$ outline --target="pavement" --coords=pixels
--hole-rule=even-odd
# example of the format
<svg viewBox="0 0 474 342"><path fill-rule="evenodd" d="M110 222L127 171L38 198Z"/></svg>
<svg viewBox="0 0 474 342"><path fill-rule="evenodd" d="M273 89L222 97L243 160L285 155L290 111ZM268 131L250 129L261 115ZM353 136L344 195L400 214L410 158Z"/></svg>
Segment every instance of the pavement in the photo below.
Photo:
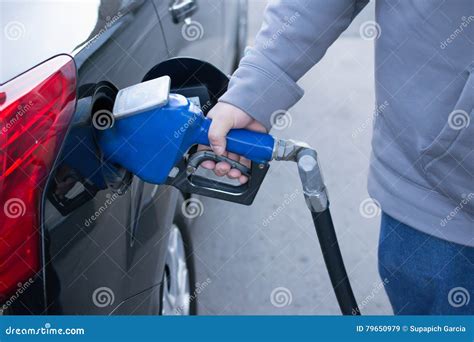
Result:
<svg viewBox="0 0 474 342"><path fill-rule="evenodd" d="M325 267L309 213L305 205L295 164L273 163L253 206L247 207L201 198L204 210L192 227L198 283L207 285L199 287L198 313L205 315L325 315L340 314ZM271 132L276 136L306 141L318 150L330 196L333 217L349 276L363 314L393 314L377 271L377 246L379 234L380 213L374 209L366 189L370 150L372 116L375 109L373 59L374 41L361 39L359 32L360 24L373 18L373 7L368 7L347 31L329 50L323 60L298 83L307 91L305 97L289 112L287 124L282 129ZM264 1L250 1L250 37L254 36L261 24Z"/></svg>

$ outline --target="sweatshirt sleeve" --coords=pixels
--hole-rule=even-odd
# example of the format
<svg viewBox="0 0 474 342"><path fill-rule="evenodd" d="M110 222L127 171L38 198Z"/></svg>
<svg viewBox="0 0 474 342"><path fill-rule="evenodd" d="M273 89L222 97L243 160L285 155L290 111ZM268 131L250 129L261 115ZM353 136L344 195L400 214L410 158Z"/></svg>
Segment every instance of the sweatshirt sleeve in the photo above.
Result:
<svg viewBox="0 0 474 342"><path fill-rule="evenodd" d="M282 0L271 2L266 8L263 25L256 38L255 46L248 49L238 68L230 80L228 91L220 98L221 102L229 103L243 110L269 129L273 126L270 120L272 113L288 109L302 98L304 91L295 83L323 57L329 47L349 25L353 19L368 2L368 0Z"/></svg>

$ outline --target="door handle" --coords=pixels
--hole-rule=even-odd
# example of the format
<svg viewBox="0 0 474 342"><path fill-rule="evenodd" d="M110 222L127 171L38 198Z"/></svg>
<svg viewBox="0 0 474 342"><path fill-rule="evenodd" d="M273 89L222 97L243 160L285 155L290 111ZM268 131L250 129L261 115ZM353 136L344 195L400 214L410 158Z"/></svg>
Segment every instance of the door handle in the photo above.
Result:
<svg viewBox="0 0 474 342"><path fill-rule="evenodd" d="M198 9L197 0L172 0L169 9L169 11L171 14L173 22L176 24L183 22L188 18L190 18Z"/></svg>

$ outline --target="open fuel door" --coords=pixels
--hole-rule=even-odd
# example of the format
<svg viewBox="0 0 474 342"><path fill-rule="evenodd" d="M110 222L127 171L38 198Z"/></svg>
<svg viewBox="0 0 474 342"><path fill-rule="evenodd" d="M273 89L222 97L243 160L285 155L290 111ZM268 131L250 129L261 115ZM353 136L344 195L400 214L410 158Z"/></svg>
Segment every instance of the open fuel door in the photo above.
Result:
<svg viewBox="0 0 474 342"><path fill-rule="evenodd" d="M171 79L171 87L170 92L183 95L199 106L206 116L209 111L218 101L219 97L223 95L227 89L229 81L228 77L213 65L196 59L183 57L170 59L159 64L152 68L145 76L143 81L147 81L168 75Z"/></svg>

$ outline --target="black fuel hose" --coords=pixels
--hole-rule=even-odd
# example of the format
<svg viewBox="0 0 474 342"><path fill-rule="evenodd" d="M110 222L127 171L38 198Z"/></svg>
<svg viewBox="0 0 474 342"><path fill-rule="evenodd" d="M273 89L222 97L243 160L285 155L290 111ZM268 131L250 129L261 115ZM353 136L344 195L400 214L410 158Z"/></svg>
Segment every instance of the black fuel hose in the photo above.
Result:
<svg viewBox="0 0 474 342"><path fill-rule="evenodd" d="M312 216L324 259L329 275L336 297L343 315L359 315L361 314L350 284L344 264L338 242L329 208L321 212L312 212Z"/></svg>

